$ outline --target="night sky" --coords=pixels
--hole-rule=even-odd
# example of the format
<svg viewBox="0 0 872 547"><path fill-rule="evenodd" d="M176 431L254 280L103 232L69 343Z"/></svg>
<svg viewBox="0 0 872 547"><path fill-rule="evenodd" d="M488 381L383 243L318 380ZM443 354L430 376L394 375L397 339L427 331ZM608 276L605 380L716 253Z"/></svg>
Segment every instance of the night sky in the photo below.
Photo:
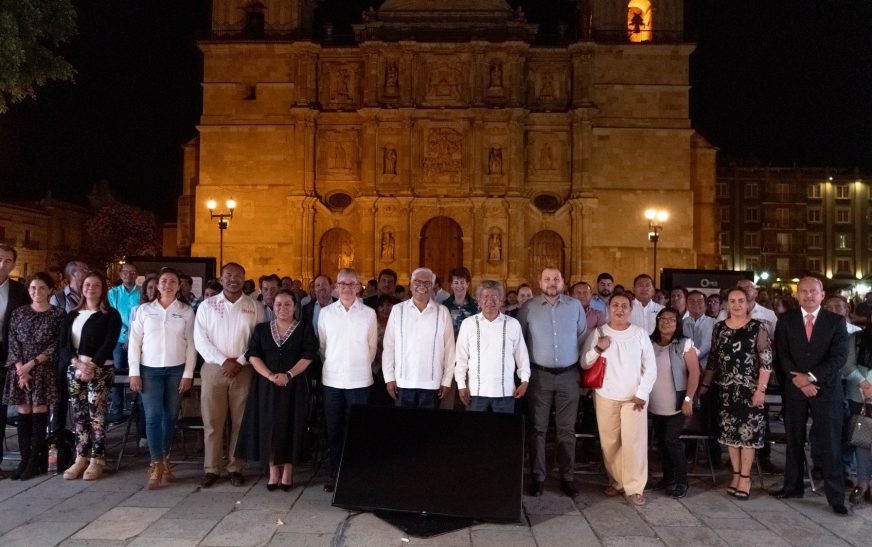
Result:
<svg viewBox="0 0 872 547"><path fill-rule="evenodd" d="M57 197L80 200L95 181L106 178L120 199L155 211L165 220L174 220L176 199L181 187L182 144L194 137L201 106L202 61L195 42L209 31L211 4L210 0L82 0L75 2L79 16L79 35L63 52L77 70L76 83L52 83L37 90L38 99L15 104L0 120L0 200L38 199L50 188ZM872 0L796 2L748 0L686 0L686 27L698 46L691 60L692 118L694 127L719 149L720 161L736 160L757 165L792 165L858 167L872 175ZM566 0L521 1L529 20L540 23L545 34L561 19L574 23L573 2ZM373 0L325 0L316 15L317 26L330 19L341 34Z"/></svg>

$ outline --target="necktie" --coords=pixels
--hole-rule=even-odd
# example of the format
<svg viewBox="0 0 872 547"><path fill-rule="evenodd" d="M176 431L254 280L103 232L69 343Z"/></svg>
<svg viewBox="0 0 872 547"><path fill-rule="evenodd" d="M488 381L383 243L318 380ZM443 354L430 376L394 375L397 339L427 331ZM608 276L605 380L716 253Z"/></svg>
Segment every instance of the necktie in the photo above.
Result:
<svg viewBox="0 0 872 547"><path fill-rule="evenodd" d="M805 330L807 338L810 341L812 334L814 318L813 314L807 314L805 317Z"/></svg>

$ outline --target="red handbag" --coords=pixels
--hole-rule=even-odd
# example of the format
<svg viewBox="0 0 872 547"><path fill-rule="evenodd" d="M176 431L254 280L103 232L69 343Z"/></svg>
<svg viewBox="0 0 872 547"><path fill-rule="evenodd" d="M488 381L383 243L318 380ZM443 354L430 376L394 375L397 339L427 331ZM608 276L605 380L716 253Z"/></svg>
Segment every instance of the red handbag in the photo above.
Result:
<svg viewBox="0 0 872 547"><path fill-rule="evenodd" d="M599 355L590 368L581 370L579 385L581 388L598 389L602 387L607 363L607 359L603 355ZM601 338L602 335L602 331L598 328L598 333Z"/></svg>

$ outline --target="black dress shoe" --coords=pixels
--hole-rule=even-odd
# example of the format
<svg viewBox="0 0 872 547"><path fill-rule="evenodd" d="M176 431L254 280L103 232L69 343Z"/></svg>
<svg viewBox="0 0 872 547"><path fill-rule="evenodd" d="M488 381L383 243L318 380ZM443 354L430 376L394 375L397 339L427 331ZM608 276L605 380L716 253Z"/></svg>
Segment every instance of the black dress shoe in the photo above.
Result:
<svg viewBox="0 0 872 547"><path fill-rule="evenodd" d="M533 481L529 489L529 495L535 497L542 496L544 492L544 481Z"/></svg>
<svg viewBox="0 0 872 547"><path fill-rule="evenodd" d="M831 506L835 514L842 515L846 515L848 514L848 510L844 504L842 503L838 503Z"/></svg>
<svg viewBox="0 0 872 547"><path fill-rule="evenodd" d="M335 488L335 483L332 479L325 483L323 488L325 492L331 493L334 492Z"/></svg>
<svg viewBox="0 0 872 547"><path fill-rule="evenodd" d="M657 482L652 484L648 484L645 489L648 490L658 491L661 490L670 490L674 488L675 482L666 478L662 478L661 480Z"/></svg>
<svg viewBox="0 0 872 547"><path fill-rule="evenodd" d="M676 483L669 493L672 497L677 499L686 497L688 489L688 484Z"/></svg>
<svg viewBox="0 0 872 547"><path fill-rule="evenodd" d="M215 484L219 479L219 475L212 473L206 473L201 480L200 485L201 488L209 488Z"/></svg>
<svg viewBox="0 0 872 547"><path fill-rule="evenodd" d="M571 498L575 498L579 493L573 481L562 480L561 483L561 491L566 495Z"/></svg>
<svg viewBox="0 0 872 547"><path fill-rule="evenodd" d="M293 484L288 484L283 483L279 484L279 486L283 492L288 492L293 489Z"/></svg>
<svg viewBox="0 0 872 547"><path fill-rule="evenodd" d="M788 491L784 489L781 489L770 493L771 496L777 499L782 499L803 498L804 495L803 492Z"/></svg>
<svg viewBox="0 0 872 547"><path fill-rule="evenodd" d="M859 487L855 487L852 491L849 496L849 504L856 505L862 503L863 499L863 491Z"/></svg>
<svg viewBox="0 0 872 547"><path fill-rule="evenodd" d="M266 485L266 489L271 492L275 491L279 488L279 484L277 483L267 483Z"/></svg>
<svg viewBox="0 0 872 547"><path fill-rule="evenodd" d="M244 486L245 482L244 476L238 472L231 472L229 475L230 482L232 486L239 487Z"/></svg>

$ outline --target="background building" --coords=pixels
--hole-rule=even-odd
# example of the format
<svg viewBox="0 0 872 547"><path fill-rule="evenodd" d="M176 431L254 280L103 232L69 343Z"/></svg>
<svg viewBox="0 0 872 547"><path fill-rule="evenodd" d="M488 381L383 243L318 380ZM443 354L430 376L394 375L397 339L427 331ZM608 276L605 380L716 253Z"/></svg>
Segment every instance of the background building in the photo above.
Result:
<svg viewBox="0 0 872 547"><path fill-rule="evenodd" d="M744 167L732 165L718 168L716 189L720 224L719 245L723 268L752 270L760 274L766 273L775 285L809 273L833 280L832 285L852 286L872 272L872 204L868 178L860 175L857 171L821 168L775 167Z"/></svg>
<svg viewBox="0 0 872 547"><path fill-rule="evenodd" d="M688 58L695 47L684 39L683 1L595 0L580 3L577 19L558 27L557 37L540 44L537 24L502 0L389 0L357 17L352 43L342 43L329 25L313 33L313 0L214 0L211 38L199 43L204 58L203 108L198 137L186 146L183 193L179 201L178 244L195 256L219 256L219 233L205 202L235 199L237 207L224 241L223 258L247 265L251 277L268 271L310 280L320 271L334 276L339 267L354 266L367 278L388 266L406 276L414 268L425 264L444 276L452 266L466 265L477 279L495 277L512 285L535 279L542 266L557 266L571 282L611 270L622 283L652 267L644 210L654 207L672 213L659 245L658 264L676 267L713 267L718 263L714 202L715 150L693 130L689 116Z"/></svg>

